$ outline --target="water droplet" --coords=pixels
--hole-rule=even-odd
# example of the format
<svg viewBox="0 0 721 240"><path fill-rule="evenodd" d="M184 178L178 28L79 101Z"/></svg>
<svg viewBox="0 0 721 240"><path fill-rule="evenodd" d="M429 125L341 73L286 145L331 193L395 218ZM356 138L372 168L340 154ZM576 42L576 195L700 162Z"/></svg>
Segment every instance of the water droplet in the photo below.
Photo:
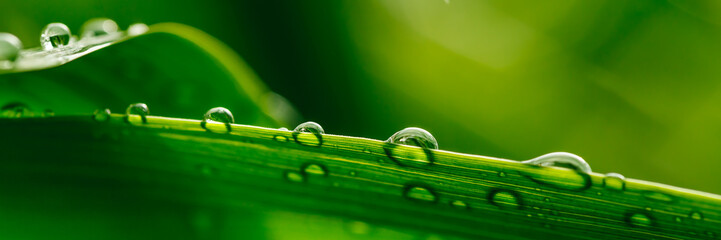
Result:
<svg viewBox="0 0 721 240"><path fill-rule="evenodd" d="M469 207L468 204L462 201L458 200L453 200L455 201L451 201L451 205L457 208L463 209L467 209Z"/></svg>
<svg viewBox="0 0 721 240"><path fill-rule="evenodd" d="M603 180L603 184L604 188L617 191L624 191L625 189L625 178L623 175L616 173L607 173L604 178Z"/></svg>
<svg viewBox="0 0 721 240"><path fill-rule="evenodd" d="M99 109L94 112L93 119L96 121L101 122L105 122L109 120L110 118L111 113L110 109L106 109Z"/></svg>
<svg viewBox="0 0 721 240"><path fill-rule="evenodd" d="M432 192L429 188L417 186L407 186L404 192L404 196L405 196L410 199L415 201L430 202L434 202L438 199L437 198L434 192Z"/></svg>
<svg viewBox="0 0 721 240"><path fill-rule="evenodd" d="M4 33L0 33L0 61L15 61L17 58L21 49L24 47L21 42L17 37L12 34L2 32Z"/></svg>
<svg viewBox="0 0 721 240"><path fill-rule="evenodd" d="M292 171L289 171L285 173L285 178L290 181L293 182L304 182L305 180L305 176L300 173Z"/></svg>
<svg viewBox="0 0 721 240"><path fill-rule="evenodd" d="M142 103L136 103L134 104L130 104L126 110L127 115L125 119L127 123L136 123L138 122L143 123L147 123L147 115L149 114L149 110L146 104Z"/></svg>
<svg viewBox="0 0 721 240"><path fill-rule="evenodd" d="M692 211L689 215L690 218L696 220L702 220L703 218L703 216L701 212L697 211Z"/></svg>
<svg viewBox="0 0 721 240"><path fill-rule="evenodd" d="M520 200L520 196L515 192L508 190L502 190L496 189L489 192L488 199L490 203L500 208L505 208L509 209L512 208L516 208L520 209L521 205Z"/></svg>
<svg viewBox="0 0 721 240"><path fill-rule="evenodd" d="M8 118L19 118L32 113L31 112L29 106L23 103L19 102L13 102L6 104L1 108L0 107L0 112L2 112L2 116Z"/></svg>
<svg viewBox="0 0 721 240"><path fill-rule="evenodd" d="M276 135L272 138L276 141L281 142L288 142L288 137L280 135Z"/></svg>
<svg viewBox="0 0 721 240"><path fill-rule="evenodd" d="M304 122L306 123L299 124L293 131L292 135L294 140L298 143L302 145L320 147L323 143L323 139L321 135L325 133L323 129L318 123L312 122Z"/></svg>
<svg viewBox="0 0 721 240"><path fill-rule="evenodd" d="M309 164L304 167L303 166L303 171L306 175L310 175L327 176L328 173L324 166L317 164Z"/></svg>
<svg viewBox="0 0 721 240"><path fill-rule="evenodd" d="M550 202L551 201L550 198L546 197L544 199L545 202Z"/></svg>
<svg viewBox="0 0 721 240"><path fill-rule="evenodd" d="M508 175L506 173L501 171L501 172L498 173L498 176L501 177L505 177Z"/></svg>
<svg viewBox="0 0 721 240"><path fill-rule="evenodd" d="M130 25L127 30L127 34L130 36L137 36L146 33L149 29L149 28L146 24L142 23L136 23L131 25Z"/></svg>
<svg viewBox="0 0 721 240"><path fill-rule="evenodd" d="M69 44L71 37L71 33L69 29L65 24L61 23L50 23L43 29L41 34L40 41L43 49L48 50L56 48L63 47Z"/></svg>
<svg viewBox="0 0 721 240"><path fill-rule="evenodd" d="M232 114L228 109L221 107L216 107L211 109L206 112L201 123L201 127L209 131L213 131L214 130L212 126L217 123L220 123L224 124L225 130L229 133L232 129L231 124L234 123L234 118Z"/></svg>
<svg viewBox="0 0 721 240"><path fill-rule="evenodd" d="M601 192L596 192L596 195L601 196L604 194Z"/></svg>
<svg viewBox="0 0 721 240"><path fill-rule="evenodd" d="M564 165L568 165L577 170L586 173L590 173L591 171L590 165L583 159L577 155L565 152L555 152L553 153L546 154L530 160L523 161L523 163L527 164L543 166Z"/></svg>
<svg viewBox="0 0 721 240"><path fill-rule="evenodd" d="M282 128L278 128L278 130L287 131L289 131L289 129L285 127L280 127Z"/></svg>
<svg viewBox="0 0 721 240"><path fill-rule="evenodd" d="M354 176L358 175L357 174L357 172L355 171L351 171L350 170L349 175Z"/></svg>
<svg viewBox="0 0 721 240"><path fill-rule="evenodd" d="M386 142L405 145L415 146L423 148L434 149L438 149L438 144L435 138L427 131L423 129L414 127L410 127L399 131L392 135Z"/></svg>
<svg viewBox="0 0 721 240"><path fill-rule="evenodd" d="M675 217L674 220L679 223L682 222L682 218L678 217Z"/></svg>
<svg viewBox="0 0 721 240"><path fill-rule="evenodd" d="M627 220L629 224L636 226L644 227L648 227L652 225L652 219L648 216L646 214L640 213L634 213L627 216Z"/></svg>
<svg viewBox="0 0 721 240"><path fill-rule="evenodd" d="M432 150L438 149L438 145L436 139L427 131L419 128L409 127L395 133L387 140L383 147L385 153L389 159L402 166L422 166L429 165L434 163L434 156ZM420 147L421 149L405 147L401 145Z"/></svg>
<svg viewBox="0 0 721 240"><path fill-rule="evenodd" d="M116 22L110 19L104 18L95 18L89 20L85 22L82 28L82 39L89 38L103 36L111 34L114 34L118 32L118 26Z"/></svg>

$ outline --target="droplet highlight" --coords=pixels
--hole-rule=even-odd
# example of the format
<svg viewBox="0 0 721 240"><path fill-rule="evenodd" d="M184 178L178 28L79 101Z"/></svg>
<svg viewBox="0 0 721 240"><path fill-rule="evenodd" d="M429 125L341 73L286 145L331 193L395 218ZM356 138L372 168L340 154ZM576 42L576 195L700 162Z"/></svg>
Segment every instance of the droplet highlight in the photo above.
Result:
<svg viewBox="0 0 721 240"><path fill-rule="evenodd" d="M118 26L116 22L110 19L106 18L95 18L89 20L85 22L82 28L82 38L84 39L88 38L104 36L112 34L118 33Z"/></svg>
<svg viewBox="0 0 721 240"><path fill-rule="evenodd" d="M130 36L137 36L146 33L149 29L148 25L147 25L143 23L136 23L131 25L130 25L127 30L127 34Z"/></svg>
<svg viewBox="0 0 721 240"><path fill-rule="evenodd" d="M307 175L326 176L327 176L328 172L324 166L317 164L309 164L303 167L303 173L305 173Z"/></svg>
<svg viewBox="0 0 721 240"><path fill-rule="evenodd" d="M110 109L104 108L106 109L99 109L95 111L93 115L93 119L98 122L105 122L109 121L111 114L111 113Z"/></svg>
<svg viewBox="0 0 721 240"><path fill-rule="evenodd" d="M564 165L568 165L577 170L586 173L590 173L591 169L590 165L582 158L574 154L565 152L555 152L540 156L536 158L525 161L523 163L527 164L543 166Z"/></svg>
<svg viewBox="0 0 721 240"><path fill-rule="evenodd" d="M1 32L0 35L0 61L9 61L11 62L16 60L19 55L20 50L22 50L23 46L20 40L13 34Z"/></svg>
<svg viewBox="0 0 721 240"><path fill-rule="evenodd" d="M603 181L603 185L605 189L607 189L617 191L624 191L625 189L625 177L622 175L618 173L607 173L604 178Z"/></svg>
<svg viewBox="0 0 721 240"><path fill-rule="evenodd" d="M205 113L202 121L201 122L201 127L209 131L218 131L214 128L215 124L220 124L224 125L224 130L231 133L232 128L231 124L234 123L234 118L232 114L228 109L221 107L216 107L209 110Z"/></svg>
<svg viewBox="0 0 721 240"><path fill-rule="evenodd" d="M424 202L436 202L437 198L436 194L428 188L419 186L407 186L404 191L404 196L411 200L415 201Z"/></svg>
<svg viewBox="0 0 721 240"><path fill-rule="evenodd" d="M466 202L458 200L454 200L450 202L451 206L461 209L465 209L469 208L468 204Z"/></svg>
<svg viewBox="0 0 721 240"><path fill-rule="evenodd" d="M438 149L438 144L436 139L427 131L423 129L414 127L410 127L399 131L392 135L386 142L405 145L421 147L421 148Z"/></svg>
<svg viewBox="0 0 721 240"><path fill-rule="evenodd" d="M131 104L127 107L126 112L127 115L125 119L126 121L127 122L132 124L136 123L140 123L144 124L147 123L147 115L149 114L149 110L147 105L143 103L134 103L136 104Z"/></svg>
<svg viewBox="0 0 721 240"><path fill-rule="evenodd" d="M499 190L497 189L490 192L488 196L488 199L491 204L500 208L509 209L513 208L520 209L521 205L520 196L515 192L508 190Z"/></svg>
<svg viewBox="0 0 721 240"><path fill-rule="evenodd" d="M643 227L648 227L652 225L652 220L648 215L641 213L634 213L627 216L627 222L630 224L634 226Z"/></svg>
<svg viewBox="0 0 721 240"><path fill-rule="evenodd" d="M697 211L693 211L689 213L689 218L693 219L694 220L703 220L703 214L701 212Z"/></svg>
<svg viewBox="0 0 721 240"><path fill-rule="evenodd" d="M305 176L300 173L292 171L289 171L285 173L285 179L292 182L304 182L305 180Z"/></svg>
<svg viewBox="0 0 721 240"><path fill-rule="evenodd" d="M323 144L323 134L325 133L322 127L318 123L312 122L306 122L301 124L300 124L293 130L292 135L294 141L301 145L319 147Z"/></svg>
<svg viewBox="0 0 721 240"><path fill-rule="evenodd" d="M41 35L40 39L41 45L45 50L49 50L66 46L70 43L71 33L69 29L65 24L61 23L50 23L43 29Z"/></svg>

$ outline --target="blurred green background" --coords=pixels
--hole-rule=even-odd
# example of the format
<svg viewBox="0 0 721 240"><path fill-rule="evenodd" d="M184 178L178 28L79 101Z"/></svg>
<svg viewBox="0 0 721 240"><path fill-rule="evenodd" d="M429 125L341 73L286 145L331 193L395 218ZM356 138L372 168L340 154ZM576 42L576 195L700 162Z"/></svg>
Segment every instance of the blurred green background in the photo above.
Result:
<svg viewBox="0 0 721 240"><path fill-rule="evenodd" d="M123 29L133 23L179 22L199 28L223 41L240 54L272 90L288 98L307 119L321 123L328 133L383 139L406 126L423 127L435 135L442 149L521 160L556 151L572 152L585 158L596 172L618 172L631 177L721 194L721 69L718 61L721 57L721 3L700 1L482 1L472 0L314 1L142 1L138 0L90 1L6 1L0 1L0 32L12 32L28 47L37 47L41 27L50 22L64 22L76 33L84 21L94 17L106 17L116 20Z"/></svg>

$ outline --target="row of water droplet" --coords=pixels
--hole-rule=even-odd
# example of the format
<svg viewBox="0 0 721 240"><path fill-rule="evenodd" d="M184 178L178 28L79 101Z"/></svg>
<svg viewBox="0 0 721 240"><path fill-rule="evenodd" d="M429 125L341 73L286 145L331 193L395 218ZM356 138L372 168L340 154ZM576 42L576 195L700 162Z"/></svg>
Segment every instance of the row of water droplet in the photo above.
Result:
<svg viewBox="0 0 721 240"><path fill-rule="evenodd" d="M42 30L40 34L40 44L43 51L51 51L68 47L78 42L85 44L94 44L111 41L119 38L125 34L129 36L135 36L145 33L148 29L147 25L140 23L132 24L125 33L121 32L116 22L110 19L104 18L97 18L89 20L83 24L81 37L79 40L72 34L70 29L65 24L56 22L46 25ZM22 55L23 45L21 40L11 33L0 32L0 68L11 68L13 62L17 61Z"/></svg>
<svg viewBox="0 0 721 240"><path fill-rule="evenodd" d="M410 127L395 133L387 140L384 149L389 150L389 158L393 159L392 150L396 145L407 145L423 148L425 155L432 154L432 150L438 149L438 144L435 138L426 130ZM591 172L590 166L581 158L573 154L560 152L548 154L522 162L531 165L548 166L560 163L573 169L582 174L587 174ZM217 107L209 110L205 113L200 126L210 132L222 131L228 133L232 131L231 125L234 121L234 117L228 109L221 107ZM322 146L324 130L320 125L314 122L306 122L299 125L293 130L291 135L294 141L302 145L318 147ZM502 209L521 209L523 205L521 195L515 191L503 189L494 189L489 191L486 198L489 203ZM326 177L330 175L328 169L320 163L309 163L302 166L300 171L284 171L284 179L293 182L305 182L309 176L317 176ZM421 184L409 184L402 191L403 196L414 201L434 203L438 202L438 196L432 188ZM634 211L626 214L623 219L630 225L640 227L650 227L656 224L650 208L646 208L645 211ZM127 107L125 121L129 123L146 124L149 111L148 106L143 103L135 103ZM607 190L621 192L626 190L626 182L623 175L616 173L607 173L603 179L601 186ZM2 107L3 116L26 113L28 109L26 105L19 103L10 103ZM673 196L656 192L643 192L643 196L651 200L667 202L673 201ZM93 118L100 122L108 121L111 113L109 109L103 109L95 112ZM688 214L687 218L691 221L703 220L703 214L695 210ZM452 206L465 209L471 206L462 200L453 200L449 202ZM274 139L280 142L289 142L288 136L276 135ZM678 223L684 222L684 218L676 216L672 219ZM499 171L497 176L503 178L509 175L503 171ZM347 174L356 176L356 172L352 171ZM433 160L428 160L425 164L433 164ZM704 234L711 236L714 232L708 232ZM549 202L550 198L545 197L544 201ZM429 155L426 159L432 159ZM223 127L217 129L218 125ZM289 130L284 128L280 130Z"/></svg>

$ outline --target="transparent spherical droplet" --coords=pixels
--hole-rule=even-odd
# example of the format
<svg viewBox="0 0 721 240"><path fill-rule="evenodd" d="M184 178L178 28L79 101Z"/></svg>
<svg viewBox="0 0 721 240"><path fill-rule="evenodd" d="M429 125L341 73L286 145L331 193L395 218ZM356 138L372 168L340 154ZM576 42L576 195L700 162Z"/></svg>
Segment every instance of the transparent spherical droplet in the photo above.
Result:
<svg viewBox="0 0 721 240"><path fill-rule="evenodd" d="M95 37L107 35L119 32L118 31L118 26L116 22L110 19L106 18L95 18L89 20L85 22L82 28L82 38Z"/></svg>
<svg viewBox="0 0 721 240"><path fill-rule="evenodd" d="M127 34L130 36L137 36L146 33L149 29L148 25L147 25L143 23L136 23L131 25L130 25L127 30Z"/></svg>
<svg viewBox="0 0 721 240"><path fill-rule="evenodd" d="M565 152L555 152L540 156L531 160L523 161L523 163L534 165L546 166L561 165L568 165L572 168L585 173L590 173L591 169L590 165L582 158L574 154L569 153Z"/></svg>
<svg viewBox="0 0 721 240"><path fill-rule="evenodd" d="M293 131L292 136L296 142L302 145L319 147L323 144L323 140L322 135L324 132L323 128L317 123L313 122L306 122L298 125Z"/></svg>
<svg viewBox="0 0 721 240"><path fill-rule="evenodd" d="M15 61L17 58L21 49L24 47L21 42L17 37L12 34L8 33L0 33L0 61Z"/></svg>
<svg viewBox="0 0 721 240"><path fill-rule="evenodd" d="M498 176L501 177L506 177L507 175L505 172L501 171L502 172L498 172Z"/></svg>
<svg viewBox="0 0 721 240"><path fill-rule="evenodd" d="M520 208L520 196L513 192L506 190L498 190L492 191L489 195L489 200L492 204L501 208Z"/></svg>
<svg viewBox="0 0 721 240"><path fill-rule="evenodd" d="M305 180L305 176L300 173L291 171L289 171L285 173L285 179L292 182L304 182Z"/></svg>
<svg viewBox="0 0 721 240"><path fill-rule="evenodd" d="M647 227L652 225L652 221L650 217L645 214L641 213L635 213L630 215L629 214L627 221L632 225L636 226Z"/></svg>
<svg viewBox="0 0 721 240"><path fill-rule="evenodd" d="M65 24L61 23L50 23L43 29L41 35L40 39L41 45L43 49L48 50L65 46L69 44L71 37L71 33L69 29Z"/></svg>
<svg viewBox="0 0 721 240"><path fill-rule="evenodd" d="M625 190L625 178L623 175L616 173L607 173L604 178L603 180L603 184L604 188L617 191L621 191Z"/></svg>
<svg viewBox="0 0 721 240"><path fill-rule="evenodd" d="M11 102L4 105L0 108L0 112L2 113L2 117L11 118L19 118L27 115L32 114L30 109L29 106L24 103L20 102Z"/></svg>
<svg viewBox="0 0 721 240"><path fill-rule="evenodd" d="M437 197L434 192L433 192L427 188L418 186L410 186L405 188L404 196L410 199L415 201L428 202L435 202L437 199Z"/></svg>
<svg viewBox="0 0 721 240"><path fill-rule="evenodd" d="M221 107L216 107L209 110L205 113L202 121L200 126L209 131L217 131L220 129L215 129L214 124L219 123L223 125L224 130L230 132L232 128L230 124L234 123L234 118L232 114L228 109Z"/></svg>
<svg viewBox="0 0 721 240"><path fill-rule="evenodd" d="M149 114L149 110L146 104L142 103L134 103L136 104L131 104L127 107L126 112L127 116L126 117L126 122L131 123L147 123L147 115Z"/></svg>
<svg viewBox="0 0 721 240"><path fill-rule="evenodd" d="M392 135L386 142L392 143L415 146L423 148L438 149L438 144L436 139L427 131L423 129L414 127L410 127L399 131Z"/></svg>
<svg viewBox="0 0 721 240"><path fill-rule="evenodd" d="M328 173L324 166L317 164L309 164L304 167L303 168L303 173L305 173L307 175L311 175L326 176Z"/></svg>
<svg viewBox="0 0 721 240"><path fill-rule="evenodd" d="M111 113L110 109L106 109L99 109L94 112L93 117L94 120L100 122L105 122L109 120L110 118Z"/></svg>

